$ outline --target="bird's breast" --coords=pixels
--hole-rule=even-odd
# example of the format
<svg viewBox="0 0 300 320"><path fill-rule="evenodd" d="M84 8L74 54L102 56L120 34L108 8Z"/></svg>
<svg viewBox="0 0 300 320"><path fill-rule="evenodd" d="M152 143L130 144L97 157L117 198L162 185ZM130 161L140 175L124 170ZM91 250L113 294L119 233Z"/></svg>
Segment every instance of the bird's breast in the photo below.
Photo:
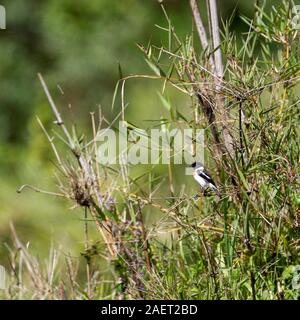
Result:
<svg viewBox="0 0 300 320"><path fill-rule="evenodd" d="M207 185L207 181L205 180L196 173L194 173L193 176L196 181L201 185L201 187L205 188Z"/></svg>

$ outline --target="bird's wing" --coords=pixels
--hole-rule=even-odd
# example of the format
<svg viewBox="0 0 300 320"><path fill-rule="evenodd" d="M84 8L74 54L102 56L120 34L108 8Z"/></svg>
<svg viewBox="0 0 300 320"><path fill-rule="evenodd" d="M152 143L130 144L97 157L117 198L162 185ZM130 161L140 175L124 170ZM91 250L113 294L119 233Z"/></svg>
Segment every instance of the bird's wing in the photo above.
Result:
<svg viewBox="0 0 300 320"><path fill-rule="evenodd" d="M198 171L198 175L204 179L209 183L213 185L213 186L217 188L216 185L213 180L209 173L205 170L201 171Z"/></svg>

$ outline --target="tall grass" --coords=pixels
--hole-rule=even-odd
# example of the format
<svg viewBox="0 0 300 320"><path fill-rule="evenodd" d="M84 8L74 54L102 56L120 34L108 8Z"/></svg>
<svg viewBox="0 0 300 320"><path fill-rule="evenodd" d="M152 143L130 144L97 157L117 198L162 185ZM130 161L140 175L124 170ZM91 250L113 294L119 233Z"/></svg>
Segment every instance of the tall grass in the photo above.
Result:
<svg viewBox="0 0 300 320"><path fill-rule="evenodd" d="M169 128L179 126L206 127L206 165L213 170L222 197L200 195L198 200L173 185L175 165L168 165L164 177L154 176L152 166L147 174L133 178L127 165L113 166L101 166L96 162L97 134L101 127L111 126L101 112L91 116L93 138L89 142L80 137L64 123L42 76L38 76L55 117L58 128L55 140L40 121L57 161L57 192L47 192L53 196L64 197L86 212L83 234L85 245L86 277L82 284L76 277L76 270L70 257L60 263L54 249L46 266L41 265L21 242L12 228L15 248L10 248L12 274L6 294L8 298L69 299L263 299L297 299L300 291L292 287L295 266L299 264L300 201L299 182L299 123L300 117L298 89L300 76L299 59L299 32L293 28L292 2L285 1L280 8L273 8L269 14L261 7L256 7L253 20L243 17L250 30L239 38L230 32L230 21L223 22L220 42L216 36L216 24L213 5L209 10L211 36L201 29L201 18L195 1L190 1L196 27L195 34L183 40L178 37L165 10L167 26L159 27L162 33L167 33L169 41L166 47L153 44L139 47L154 74L144 75L124 76L120 67L121 78L116 89L113 105L118 103L117 95L121 95L121 119L126 120L125 84L133 79L145 78L162 83L162 104L169 113L169 118L158 121L159 125ZM166 90L171 87L190 99L189 120L175 108L175 104L164 96ZM96 225L100 239L90 239L89 232L91 223ZM161 198L152 195L160 192L163 177L169 182ZM159 217L154 224L145 223L149 214ZM197 53L194 43L199 37L203 51ZM64 153L58 152L56 143L63 143ZM169 241L160 236L167 233Z"/></svg>

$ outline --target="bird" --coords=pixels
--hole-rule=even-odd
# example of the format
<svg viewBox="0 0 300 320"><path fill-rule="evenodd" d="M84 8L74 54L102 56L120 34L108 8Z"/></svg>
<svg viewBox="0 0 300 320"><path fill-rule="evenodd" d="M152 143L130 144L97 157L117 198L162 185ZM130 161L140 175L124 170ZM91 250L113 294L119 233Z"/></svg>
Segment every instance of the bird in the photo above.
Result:
<svg viewBox="0 0 300 320"><path fill-rule="evenodd" d="M204 194L208 188L214 191L219 197L220 195L220 193L217 187L210 174L205 170L204 165L200 162L195 162L190 166L193 168L194 168L193 176L194 178L200 185L204 190Z"/></svg>

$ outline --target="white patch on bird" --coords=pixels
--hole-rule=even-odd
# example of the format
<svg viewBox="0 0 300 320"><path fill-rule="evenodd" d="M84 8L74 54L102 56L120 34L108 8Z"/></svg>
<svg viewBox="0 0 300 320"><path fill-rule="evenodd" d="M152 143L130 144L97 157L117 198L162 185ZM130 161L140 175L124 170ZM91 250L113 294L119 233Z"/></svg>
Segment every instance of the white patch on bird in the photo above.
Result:
<svg viewBox="0 0 300 320"><path fill-rule="evenodd" d="M207 181L198 175L197 171L195 171L193 175L194 179L201 185L201 187L205 189L206 188L209 186L209 182L208 184Z"/></svg>

